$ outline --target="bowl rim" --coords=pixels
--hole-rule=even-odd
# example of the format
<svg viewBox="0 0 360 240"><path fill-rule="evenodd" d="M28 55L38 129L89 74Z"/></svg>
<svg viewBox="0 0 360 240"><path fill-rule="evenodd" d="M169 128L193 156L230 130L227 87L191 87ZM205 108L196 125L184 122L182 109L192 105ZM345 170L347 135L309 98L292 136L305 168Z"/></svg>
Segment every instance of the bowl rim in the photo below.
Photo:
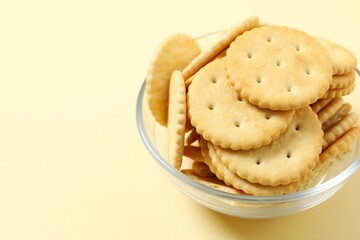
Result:
<svg viewBox="0 0 360 240"><path fill-rule="evenodd" d="M271 204L295 201L313 196L321 193L337 186L349 178L360 166L360 156L357 156L356 160L344 170L340 173L327 181L316 186L308 189L283 195L269 196L238 195L221 191L216 189L211 188L195 181L183 174L172 166L169 162L164 159L152 143L148 135L144 125L142 107L143 107L145 90L146 84L146 80L144 80L138 94L136 106L136 119L138 131L143 143L150 154L165 171L186 184L191 186L204 193L223 198L230 201L234 201L246 203L259 203L263 204L266 203ZM359 140L356 145L355 153L357 152L359 147ZM360 75L358 69L355 71Z"/></svg>

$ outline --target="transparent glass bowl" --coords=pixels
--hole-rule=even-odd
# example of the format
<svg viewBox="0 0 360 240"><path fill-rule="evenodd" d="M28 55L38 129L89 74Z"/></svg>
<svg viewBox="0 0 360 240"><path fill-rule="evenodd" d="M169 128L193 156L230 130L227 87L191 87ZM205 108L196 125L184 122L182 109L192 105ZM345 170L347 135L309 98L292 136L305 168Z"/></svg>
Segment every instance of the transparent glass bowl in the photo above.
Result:
<svg viewBox="0 0 360 240"><path fill-rule="evenodd" d="M136 108L136 114L137 124L140 136L145 146L155 161L161 168L165 174L180 190L200 204L221 213L238 217L247 218L270 218L288 215L303 211L319 204L333 195L343 186L346 181L360 166L360 141L355 142L351 147L352 151L346 155L341 160L339 166L332 166L331 171L326 172L315 186L306 190L284 195L274 196L263 196L237 195L210 188L191 179L174 168L171 165L166 159L167 153L167 129L156 123L149 110L145 95L145 80L139 92ZM199 38L198 40L201 45L208 44L222 32L215 32Z"/></svg>

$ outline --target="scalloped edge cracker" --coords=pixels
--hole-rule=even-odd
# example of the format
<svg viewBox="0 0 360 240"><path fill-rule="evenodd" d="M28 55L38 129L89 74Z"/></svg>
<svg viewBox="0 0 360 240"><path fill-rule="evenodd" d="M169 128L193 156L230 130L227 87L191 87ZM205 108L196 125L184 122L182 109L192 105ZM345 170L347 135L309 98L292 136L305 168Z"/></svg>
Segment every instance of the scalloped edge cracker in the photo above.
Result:
<svg viewBox="0 0 360 240"><path fill-rule="evenodd" d="M320 155L319 161L322 163L328 162L332 160L334 158L348 149L350 145L360 137L360 128L358 127L353 127L341 137L338 139L325 150Z"/></svg>
<svg viewBox="0 0 360 240"><path fill-rule="evenodd" d="M357 123L358 119L357 115L354 113L350 113L344 117L339 121L332 127L325 132L324 137L324 143L322 147L324 151L327 148L343 135L343 134L347 132Z"/></svg>
<svg viewBox="0 0 360 240"><path fill-rule="evenodd" d="M181 172L192 180L204 185L205 186L222 192L234 194L240 195L238 194L244 194L244 192L240 190L236 189L233 188L227 185L222 181L215 177L202 177L197 175L193 170L189 169L185 169L181 170Z"/></svg>
<svg viewBox="0 0 360 240"><path fill-rule="evenodd" d="M263 109L253 105L247 101L240 98L234 89L228 84L228 80L225 73L225 58L214 60L203 68L195 75L192 83L189 87L187 97L188 113L191 121L191 125L195 127L197 132L206 139L224 148L230 148L234 150L244 149L245 150L259 147L268 144L285 131L294 114L294 110L284 111L276 111L268 109Z"/></svg>
<svg viewBox="0 0 360 240"><path fill-rule="evenodd" d="M228 47L231 42L235 40L236 37L258 26L259 25L259 21L258 17L254 16L246 19L237 25L232 27L208 50L204 51L191 62L183 71L184 79L186 80L188 79L220 53L226 48Z"/></svg>
<svg viewBox="0 0 360 240"><path fill-rule="evenodd" d="M322 46L325 49L329 56L331 61L334 74L335 75L339 75L348 73L354 71L356 67L357 61L354 55L354 54L344 47L339 44L326 39L317 37L316 39Z"/></svg>
<svg viewBox="0 0 360 240"><path fill-rule="evenodd" d="M214 146L216 150L217 155L223 164L227 166L230 171L237 174L240 177L250 182L273 186L284 185L297 181L304 177L315 166L321 152L321 147L323 143L323 132L321 129L321 124L316 115L309 106L296 110L295 114L286 131L277 139L270 144L257 149L232 151L231 149L225 149L218 146Z"/></svg>
<svg viewBox="0 0 360 240"><path fill-rule="evenodd" d="M327 120L322 124L322 128L325 133L329 128L330 128L333 126L341 119L350 112L352 108L351 104L347 103L344 103L339 110L335 113Z"/></svg>
<svg viewBox="0 0 360 240"><path fill-rule="evenodd" d="M290 193L300 189L301 185L304 181L304 179L299 180L301 181L291 183L287 185L272 186L268 186L250 182L246 180L241 178L237 175L229 170L219 159L216 153L216 151L212 143L205 140L201 138L200 142L205 161L209 167L211 171L215 173L218 178L222 180L228 185L232 186L237 189L241 190L248 194L251 194L257 196L265 196L280 195Z"/></svg>
<svg viewBox="0 0 360 240"><path fill-rule="evenodd" d="M319 121L323 124L325 122L332 116L341 108L343 103L343 99L341 98L334 98L319 112L317 113Z"/></svg>
<svg viewBox="0 0 360 240"><path fill-rule="evenodd" d="M329 88L333 73L330 60L326 52L316 40L304 32L295 29L282 26L263 26L265 27L256 28L241 35L231 44L227 52L227 58L226 71L230 81L238 93L249 102L262 108L269 108L273 110L287 110L298 109L307 106L323 96Z"/></svg>
<svg viewBox="0 0 360 240"><path fill-rule="evenodd" d="M190 36L186 34L177 33L170 36L161 43L154 55L149 67L146 79L146 90L148 105L156 121L161 125L165 126L167 125L169 93L169 85L171 74L176 70L181 70L191 62L195 57L199 55L201 51L197 41Z"/></svg>
<svg viewBox="0 0 360 240"><path fill-rule="evenodd" d="M180 71L174 71L172 75L170 80L169 97L169 104L168 119L169 119L167 132L168 142L168 159L173 167L177 169L181 169L182 160L184 149L185 126L186 118L186 95L185 84L182 75Z"/></svg>

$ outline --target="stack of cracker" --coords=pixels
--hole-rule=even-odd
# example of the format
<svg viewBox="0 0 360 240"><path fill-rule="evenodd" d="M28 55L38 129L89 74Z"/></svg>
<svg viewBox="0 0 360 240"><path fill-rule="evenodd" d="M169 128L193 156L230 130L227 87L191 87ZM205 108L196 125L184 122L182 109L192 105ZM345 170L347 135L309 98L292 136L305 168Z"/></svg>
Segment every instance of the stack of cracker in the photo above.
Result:
<svg viewBox="0 0 360 240"><path fill-rule="evenodd" d="M356 60L351 52L339 45L324 39L316 38L296 29L282 26L261 25L257 17L252 17L229 29L219 41L206 51L201 52L195 40L184 34L174 35L164 41L155 55L147 77L147 95L150 109L157 121L168 128L168 158L171 164L188 176L210 187L236 194L269 195L279 195L301 190L312 186L321 172L325 171L338 157L349 151L351 144L360 137L360 129L356 127L357 117L351 110L351 105L343 101L341 97L354 91ZM193 160L192 169L183 169L183 155Z"/></svg>

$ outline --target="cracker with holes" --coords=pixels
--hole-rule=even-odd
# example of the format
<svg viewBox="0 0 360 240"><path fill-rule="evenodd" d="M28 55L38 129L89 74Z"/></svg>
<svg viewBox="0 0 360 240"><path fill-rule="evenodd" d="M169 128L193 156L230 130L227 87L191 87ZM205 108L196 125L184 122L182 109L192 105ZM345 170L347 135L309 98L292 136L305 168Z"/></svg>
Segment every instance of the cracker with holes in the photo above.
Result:
<svg viewBox="0 0 360 240"><path fill-rule="evenodd" d="M264 196L279 195L293 192L300 189L301 185L305 178L299 181L295 182L285 185L274 186L270 186L253 183L241 178L236 174L232 172L221 162L216 154L216 151L212 143L205 140L201 138L201 148L204 156L204 160L211 170L211 171L215 173L218 178L224 181L227 185L232 186L237 189L241 190L248 194L259 196Z"/></svg>
<svg viewBox="0 0 360 240"><path fill-rule="evenodd" d="M180 169L181 166L184 148L185 125L186 119L186 101L185 84L182 75L180 71L174 71L172 75L171 75L169 91L169 104L168 119L169 119L167 132L168 142L168 159L175 169Z"/></svg>
<svg viewBox="0 0 360 240"><path fill-rule="evenodd" d="M174 34L164 40L155 53L149 67L146 79L146 90L149 107L156 121L165 127L167 124L168 108L169 83L172 72L176 70L181 70L191 62L201 51L195 39L188 35L184 34Z"/></svg>
<svg viewBox="0 0 360 240"><path fill-rule="evenodd" d="M275 110L285 110L296 109L307 106L323 96L328 89L333 75L331 62L326 52L316 40L305 33L295 29L278 26L263 26L244 33L232 42L227 52L227 60L226 67L228 76L235 89L240 95L251 103L259 106L263 108L269 108Z"/></svg>
<svg viewBox="0 0 360 240"><path fill-rule="evenodd" d="M203 52L192 61L183 71L184 79L186 80L196 73L200 69L229 46L230 43L238 36L249 30L253 29L259 25L259 21L258 17L251 17L246 19L237 25L232 27L208 50Z"/></svg>
<svg viewBox="0 0 360 240"><path fill-rule="evenodd" d="M198 133L211 142L224 148L230 148L234 150L242 149L245 150L262 146L268 144L273 140L277 138L281 133L285 131L294 114L294 110L286 111L275 111L268 109L262 109L249 103L247 100L240 98L235 90L229 84L225 72L225 58L214 61L208 64L196 74L188 91L188 112L191 123L196 129Z"/></svg>
<svg viewBox="0 0 360 240"><path fill-rule="evenodd" d="M323 46L330 58L332 65L334 75L339 75L349 73L354 71L356 67L357 61L353 53L339 44L323 38L316 38L317 41Z"/></svg>
<svg viewBox="0 0 360 240"><path fill-rule="evenodd" d="M356 59L352 53L340 45L327 40L315 37L293 28L258 23L258 17L251 17L226 31L210 48L202 52L196 40L185 34L175 34L166 39L158 49L150 65L146 81L146 93L149 107L156 121L161 125L167 127L168 159L172 166L196 181L209 187L235 194L250 194L258 196L269 196L286 194L305 189L323 181L324 175L333 176L327 171L332 164L351 151L355 141L360 137L360 129L356 126L358 118L355 113L350 113L351 105L343 101L342 96L349 94L355 89Z"/></svg>
<svg viewBox="0 0 360 240"><path fill-rule="evenodd" d="M284 185L297 181L304 177L315 165L318 160L323 140L323 132L321 129L321 124L316 115L308 105L307 107L296 110L293 118L286 131L278 138L269 144L260 148L245 151L241 150L236 151L215 146L216 152L221 161L226 165L231 172L235 173L240 177L254 183L273 186Z"/></svg>

